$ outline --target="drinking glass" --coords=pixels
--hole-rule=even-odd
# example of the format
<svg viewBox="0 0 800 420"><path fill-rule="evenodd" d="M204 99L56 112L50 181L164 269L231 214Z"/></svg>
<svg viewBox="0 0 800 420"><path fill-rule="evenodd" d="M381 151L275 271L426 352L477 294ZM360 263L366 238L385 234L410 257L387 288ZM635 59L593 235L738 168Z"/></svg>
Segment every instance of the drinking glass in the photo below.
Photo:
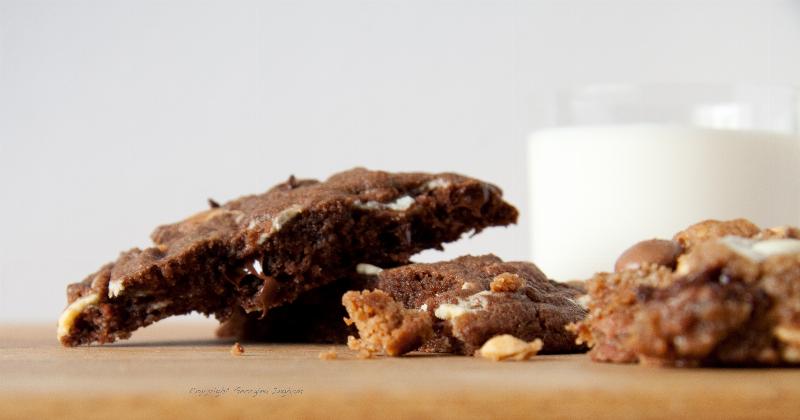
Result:
<svg viewBox="0 0 800 420"><path fill-rule="evenodd" d="M796 225L800 222L800 138L798 134L800 111L798 91L792 87L743 85L675 84L595 85L558 91L551 96L545 110L550 118L549 124L532 133L528 141L528 174L531 259L553 278L564 280L587 278L597 271L611 271L618 255L637 241L654 238L670 238L678 231L700 220L746 218L761 226Z"/></svg>

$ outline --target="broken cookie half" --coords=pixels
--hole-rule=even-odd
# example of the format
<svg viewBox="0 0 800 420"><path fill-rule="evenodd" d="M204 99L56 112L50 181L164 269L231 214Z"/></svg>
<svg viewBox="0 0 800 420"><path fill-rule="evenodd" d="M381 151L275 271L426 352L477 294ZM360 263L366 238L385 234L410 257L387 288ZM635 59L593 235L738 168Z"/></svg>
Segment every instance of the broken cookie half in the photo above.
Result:
<svg viewBox="0 0 800 420"><path fill-rule="evenodd" d="M424 249L437 248L467 232L478 232L487 227L513 224L517 217L516 209L504 201L500 189L488 183L455 174L391 173L358 168L334 175L324 182L291 178L262 194L242 197L222 205L211 201L211 208L178 223L159 227L151 235L154 244L151 248L129 250L81 282L68 285L68 305L58 322L58 338L63 345L71 346L96 342L105 343L127 337L136 329L166 317L196 311L226 320L234 314L266 315L271 309L289 304L311 290L351 276L359 262L391 267L407 262L410 256Z"/></svg>
<svg viewBox="0 0 800 420"><path fill-rule="evenodd" d="M673 239L674 247L661 244L653 248L650 240L636 245L622 255L640 255L642 260L617 265L620 269L613 273L599 273L587 282L589 317L569 327L579 335L579 340L592 346L590 353L593 360L609 362L632 362L676 366L769 366L800 363L800 230L790 227L763 229L744 219L728 221L704 221L676 234Z"/></svg>
<svg viewBox="0 0 800 420"><path fill-rule="evenodd" d="M531 262L505 262L493 255L460 257L446 262L407 265L385 270L372 266L360 266L362 273L372 273L375 277L375 287L380 291L346 294L342 299L351 319L358 328L360 338L351 340L355 347L373 354L382 348L386 354L395 355L414 350L430 352L472 355L494 336L508 334L528 342L541 339L543 353L565 353L585 351L585 347L575 343L575 335L564 328L568 324L584 318L585 310L575 301L581 291L571 286L550 280ZM402 345L398 345L398 337L402 338Z"/></svg>

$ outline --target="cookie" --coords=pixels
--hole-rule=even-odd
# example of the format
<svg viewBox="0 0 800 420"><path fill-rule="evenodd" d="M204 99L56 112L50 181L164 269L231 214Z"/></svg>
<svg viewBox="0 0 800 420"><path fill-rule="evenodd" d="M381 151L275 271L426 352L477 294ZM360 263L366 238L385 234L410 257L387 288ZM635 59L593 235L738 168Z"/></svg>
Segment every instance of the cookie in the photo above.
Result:
<svg viewBox="0 0 800 420"><path fill-rule="evenodd" d="M541 339L543 343L542 353L561 353L585 351L584 347L575 343L575 335L565 330L565 326L584 317L586 311L574 300L581 292L576 288L550 280L531 262L505 262L493 255L460 257L446 262L407 265L383 270L376 267L362 267L362 272L373 271L376 276L376 287L386 293L405 308L427 314L433 321L433 335L418 348L422 351L472 355L488 340L497 335L508 334L526 341Z"/></svg>
<svg viewBox="0 0 800 420"><path fill-rule="evenodd" d="M800 363L800 236L797 229L784 227L761 230L751 223L742 219L730 222L708 221L693 226L677 235L676 240L684 251L668 264L648 263L613 273L599 273L587 282L589 315L587 319L571 326L581 341L591 345L590 356L597 361L632 363L636 362L674 366L769 366Z"/></svg>
<svg viewBox="0 0 800 420"><path fill-rule="evenodd" d="M239 310L264 315L271 309L290 303L306 292L349 276L357 263L366 262L390 267L405 263L410 256L424 249L441 248L442 243L455 240L467 232L478 232L487 227L515 223L517 210L503 200L501 189L485 182L455 174L391 173L357 168L334 175L324 182L291 178L262 194L245 196L222 205L212 201L210 208L177 223L158 227L151 236L154 244L151 248L129 250L82 281L68 286L68 305L58 323L58 338L66 347L94 342L105 343L130 336L131 331L166 317L195 311L214 315L223 322Z"/></svg>

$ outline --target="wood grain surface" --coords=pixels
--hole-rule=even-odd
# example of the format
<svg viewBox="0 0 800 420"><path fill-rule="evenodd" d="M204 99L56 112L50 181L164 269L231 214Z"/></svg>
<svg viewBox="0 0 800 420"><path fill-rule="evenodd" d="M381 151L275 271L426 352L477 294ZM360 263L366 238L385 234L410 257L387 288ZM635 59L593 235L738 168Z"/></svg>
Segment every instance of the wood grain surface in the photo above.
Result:
<svg viewBox="0 0 800 420"><path fill-rule="evenodd" d="M435 418L440 419L509 418L800 418L800 369L676 369L591 363L585 355L539 356L528 362L494 362L468 357L416 354L407 357L360 360L343 346L336 346L337 360L319 360L319 353L332 347L321 345L244 344L243 356L230 355L231 342L213 339L213 326L169 323L141 330L130 341L109 345L66 349L56 343L54 326L0 326L0 418L208 418L241 419L259 417L282 418Z"/></svg>

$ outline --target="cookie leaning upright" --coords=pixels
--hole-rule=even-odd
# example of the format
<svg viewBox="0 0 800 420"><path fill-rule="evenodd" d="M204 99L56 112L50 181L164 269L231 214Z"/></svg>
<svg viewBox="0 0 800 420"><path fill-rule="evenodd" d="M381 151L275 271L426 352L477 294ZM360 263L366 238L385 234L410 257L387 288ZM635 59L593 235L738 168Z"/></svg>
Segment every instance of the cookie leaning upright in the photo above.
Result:
<svg viewBox="0 0 800 420"><path fill-rule="evenodd" d="M794 364L800 363L800 230L789 227L760 229L749 221L739 219L725 222L707 221L696 224L675 235L672 243L681 250L670 260L665 254L672 252L668 246L654 246L652 241L641 242L624 253L622 257L638 254L641 260L616 265L622 269L614 273L599 273L587 282L589 318L572 326L582 340L593 346L590 354L595 361L640 362L678 366L717 365L740 366Z"/></svg>
<svg viewBox="0 0 800 420"><path fill-rule="evenodd" d="M291 302L307 291L352 274L357 263L366 262L389 267L404 263L415 253L457 239L465 232L514 223L517 217L517 210L503 200L501 189L485 182L455 174L389 173L358 168L334 175L324 182L290 179L262 194L243 197L201 212L181 222L157 228L152 235L154 247L124 251L118 259L83 280L68 287L68 305L58 323L58 339L66 346L109 341L129 337L131 331L168 316L198 311L225 320L239 307L246 312L261 312Z"/></svg>

